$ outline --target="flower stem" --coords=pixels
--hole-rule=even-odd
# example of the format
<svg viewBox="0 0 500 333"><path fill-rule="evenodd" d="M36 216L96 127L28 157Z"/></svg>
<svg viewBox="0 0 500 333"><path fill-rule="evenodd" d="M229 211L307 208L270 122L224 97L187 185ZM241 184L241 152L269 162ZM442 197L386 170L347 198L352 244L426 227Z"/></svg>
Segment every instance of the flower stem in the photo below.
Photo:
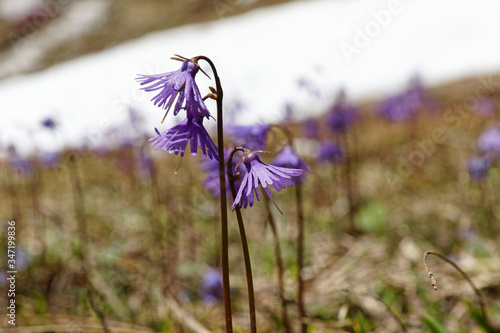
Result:
<svg viewBox="0 0 500 333"><path fill-rule="evenodd" d="M240 208L239 206L236 206L235 210L237 218L244 258L245 268L246 274L248 295L249 307L250 323L251 333L257 333L256 318L255 303L253 281L250 257L248 247L245 230ZM233 167L232 160L233 156L236 151L243 151L242 147L237 147L232 150L230 154L227 162L227 166L228 178L232 195L234 200L236 197L236 191L234 183L235 179L234 178L232 169Z"/></svg>
<svg viewBox="0 0 500 333"><path fill-rule="evenodd" d="M304 319L306 318L306 313L304 303L304 282L301 274L303 269L304 263L304 221L302 201L302 189L301 184L296 184L296 194L297 216L298 229L297 244L297 259L298 271L297 275L298 287L298 303L297 301L298 310L301 321L301 333L307 333L307 324Z"/></svg>
<svg viewBox="0 0 500 333"><path fill-rule="evenodd" d="M266 198L265 203L268 217L268 221L272 231L274 240L274 246L276 261L278 268L278 279L279 293L281 304L281 312L283 327L283 332L290 333L291 331L290 323L288 317L286 305L287 305L284 290L284 268L280 246L276 225L269 204L270 200Z"/></svg>
<svg viewBox="0 0 500 333"><path fill-rule="evenodd" d="M439 253L431 251L427 251L424 255L423 260L424 267L428 274L432 285L435 291L438 289L436 281L433 274L427 266L426 261L428 255L434 255L438 257L442 260L454 267L464 277L475 293L478 298L485 325L487 326L488 331L496 332L498 328L493 326L490 320L486 310L486 303L482 294L477 288L467 274L452 261L443 255Z"/></svg>
<svg viewBox="0 0 500 333"><path fill-rule="evenodd" d="M229 270L228 247L228 225L227 208L226 185L225 176L224 153L223 126L223 92L219 77L215 66L211 60L204 56L200 56L193 58L196 60L204 60L211 66L216 84L217 97L216 101L217 107L217 140L219 160L220 203L221 217L222 268L225 317L225 323L226 333L232 332L232 321L231 306L230 291Z"/></svg>

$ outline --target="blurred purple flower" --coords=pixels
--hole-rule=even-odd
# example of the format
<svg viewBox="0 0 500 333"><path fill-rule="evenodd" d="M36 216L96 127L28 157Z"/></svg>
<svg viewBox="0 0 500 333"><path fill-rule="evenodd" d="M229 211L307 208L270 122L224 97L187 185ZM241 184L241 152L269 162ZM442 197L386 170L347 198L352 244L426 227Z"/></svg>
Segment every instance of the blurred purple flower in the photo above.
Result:
<svg viewBox="0 0 500 333"><path fill-rule="evenodd" d="M52 117L47 117L41 121L41 126L48 129L52 130L56 129L57 125L57 124Z"/></svg>
<svg viewBox="0 0 500 333"><path fill-rule="evenodd" d="M8 147L9 159L9 166L11 170L18 173L23 176L27 176L31 175L34 171L34 168L31 162L27 159L22 158L17 152L15 147L11 145Z"/></svg>
<svg viewBox="0 0 500 333"><path fill-rule="evenodd" d="M216 304L216 303L223 298L223 291L222 276L220 271L216 269L211 269L205 273L202 279L200 289L200 293L204 301L207 306L212 306Z"/></svg>
<svg viewBox="0 0 500 333"><path fill-rule="evenodd" d="M330 110L327 117L326 121L332 131L337 134L344 134L355 122L357 117L358 111L352 103L347 100L345 92L342 89L339 93L333 106Z"/></svg>
<svg viewBox="0 0 500 333"><path fill-rule="evenodd" d="M274 203L271 191L267 185L271 185L277 192L294 183L289 179L294 176L299 176L303 174L304 170L279 167L263 163L259 158L256 152L247 150L243 156L242 161L246 168L246 172L241 182L239 190L232 206L233 211L237 205L245 209L248 205L252 208L254 201L254 194L258 201L260 201L259 184L268 198Z"/></svg>
<svg viewBox="0 0 500 333"><path fill-rule="evenodd" d="M281 151L270 164L280 167L296 169L301 169L305 171L309 171L310 170L306 163L297 155L296 155L291 146L285 146ZM303 182L304 174L298 176L293 176L291 179L294 184L302 184Z"/></svg>
<svg viewBox="0 0 500 333"><path fill-rule="evenodd" d="M156 150L160 148L164 151L169 151L169 153L179 154L184 157L185 148L189 141L191 148L191 154L196 157L199 144L202 154L211 159L214 158L218 161L218 151L210 136L202 124L203 118L198 117L199 121L193 119L188 117L178 124L171 128L161 133L156 129L157 136L151 138L147 141L153 141L150 145L155 145L154 149Z"/></svg>
<svg viewBox="0 0 500 333"><path fill-rule="evenodd" d="M318 123L315 119L311 118L306 120L302 123L302 135L307 138L313 139L317 139L318 138L319 130L319 125Z"/></svg>
<svg viewBox="0 0 500 333"><path fill-rule="evenodd" d="M410 101L409 97L406 93L402 93L397 95L390 97L381 102L378 108L378 113L383 117L390 121L395 122L405 122L413 118L417 111L417 108L415 108L413 103Z"/></svg>
<svg viewBox="0 0 500 333"><path fill-rule="evenodd" d="M484 97L479 97L475 99L474 104L474 112L479 115L482 116L488 117L490 116L494 116L496 112L497 104L496 100L490 98Z"/></svg>
<svg viewBox="0 0 500 333"><path fill-rule="evenodd" d="M234 138L233 142L237 146L243 146L247 147L252 150L260 150L264 149L266 141L267 134L271 126L267 124L256 124L258 125L238 126L234 126L228 127L229 134L230 132Z"/></svg>
<svg viewBox="0 0 500 333"><path fill-rule="evenodd" d="M482 180L487 174L487 173L491 166L491 161L486 157L480 157L477 156L469 158L467 163L468 171L472 179L478 182Z"/></svg>
<svg viewBox="0 0 500 333"><path fill-rule="evenodd" d="M200 163L201 168L205 171L206 176L203 185L215 196L220 198L219 173L219 165L218 161L209 159L202 159ZM226 184L227 198L231 198L232 196L227 175L227 170L226 163L224 163L225 167L225 176ZM236 172L233 169L233 173L237 173L238 172L243 173L244 170L243 165L239 164L237 167ZM229 152L225 150L224 157L225 162L229 157ZM235 187L237 192L239 189L239 182L235 182Z"/></svg>
<svg viewBox="0 0 500 333"><path fill-rule="evenodd" d="M176 98L177 98L174 108L174 115L177 115L181 109L185 109L187 113L188 118L198 118L200 113L205 117L209 118L210 113L204 102L194 78L199 70L198 64L191 60L184 60L180 69L176 71L153 75L147 75L141 74L135 79L145 86L140 88L148 92L153 91L160 90L158 94L152 98L154 104L168 111L173 104Z"/></svg>
<svg viewBox="0 0 500 333"><path fill-rule="evenodd" d="M322 162L328 162L334 164L340 163L343 159L343 153L341 148L336 142L330 141L325 141L320 144L319 154L318 159Z"/></svg>
<svg viewBox="0 0 500 333"><path fill-rule="evenodd" d="M426 96L420 77L416 76L410 80L409 87L403 92L390 97L382 101L379 105L377 110L380 115L390 121L395 122L405 122L411 120L417 113L420 108L424 107L431 108L435 108L437 102L434 100Z"/></svg>
<svg viewBox="0 0 500 333"><path fill-rule="evenodd" d="M479 137L477 141L477 145L480 150L492 158L496 158L500 157L500 127L497 125L492 125L483 132Z"/></svg>

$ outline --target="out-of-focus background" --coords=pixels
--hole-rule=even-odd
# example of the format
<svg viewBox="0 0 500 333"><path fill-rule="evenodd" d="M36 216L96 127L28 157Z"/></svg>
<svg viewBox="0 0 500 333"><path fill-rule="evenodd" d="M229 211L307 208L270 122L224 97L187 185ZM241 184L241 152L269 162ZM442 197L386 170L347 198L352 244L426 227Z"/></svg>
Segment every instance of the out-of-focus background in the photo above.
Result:
<svg viewBox="0 0 500 333"><path fill-rule="evenodd" d="M7 221L16 220L16 325L25 327L27 332L158 332L221 331L224 321L219 289L220 247L218 200L211 194L204 157L180 156L153 150L146 140L180 120L170 114L162 125L163 111L149 102L153 95L140 90L137 75L177 71L179 63L169 57L206 55L216 64L224 90L225 124L230 125L279 125L292 132L295 152L310 166L302 185L305 222L305 292L306 322L311 332L493 332L499 329L499 243L500 129L499 125L500 49L495 43L500 26L498 1L363 0L305 1L213 0L166 1L152 0L0 0L0 202L2 233L7 236ZM244 210L255 278L259 329L263 332L279 332L288 326L282 315L275 247L265 202ZM284 267L283 283L291 330L298 332L301 319L297 311L297 224L294 187L276 193L275 199L285 214L274 211ZM236 223L230 225L234 320L237 331L248 331L244 271ZM457 264L474 281L476 293L458 271L433 256L427 261L439 283L439 291L433 291L421 259L427 250L438 251ZM269 164L286 144L286 131L268 127L257 134L267 139L262 160ZM196 79L203 95L215 84L208 66L201 64L213 80L199 74ZM6 273L8 240L2 237L2 281ZM246 139L228 131L226 148ZM204 122L215 139L215 120ZM7 292L0 294L0 308L9 302ZM5 317L0 326L12 330ZM215 115L215 103L208 102L209 109Z"/></svg>

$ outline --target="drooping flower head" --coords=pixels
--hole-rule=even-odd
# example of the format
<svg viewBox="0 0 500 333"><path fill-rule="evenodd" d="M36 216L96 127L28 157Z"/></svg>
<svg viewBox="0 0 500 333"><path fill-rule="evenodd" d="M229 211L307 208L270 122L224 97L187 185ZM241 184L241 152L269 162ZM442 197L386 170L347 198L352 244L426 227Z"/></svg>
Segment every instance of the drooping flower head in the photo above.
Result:
<svg viewBox="0 0 500 333"><path fill-rule="evenodd" d="M301 169L305 171L309 171L309 168L305 162L294 152L292 146L285 146L272 162L271 164L280 167L290 168L297 169ZM299 176L292 176L292 180L294 184L302 184L304 175L303 174Z"/></svg>
<svg viewBox="0 0 500 333"><path fill-rule="evenodd" d="M245 149L243 157L241 161L245 167L246 171L242 180L236 197L232 205L233 211L238 205L243 208L249 207L253 206L254 200L254 194L258 201L260 201L259 185L261 187L268 199L270 199L275 205L269 185L273 187L277 191L284 189L287 185L290 186L294 184L290 179L291 177L303 175L304 170L287 168L270 165L263 163L259 158L257 152Z"/></svg>
<svg viewBox="0 0 500 333"><path fill-rule="evenodd" d="M218 161L209 159L202 159L200 163L201 168L205 171L206 176L203 184L215 197L220 197L219 171L219 165ZM231 192L229 183L227 175L227 168L226 163L224 163L225 169L225 176L226 184L227 198L231 198ZM244 168L242 164L239 164L234 172L236 173L240 172L241 174L244 172ZM229 151L225 151L224 156L226 162L229 157ZM237 192L239 189L239 182L235 182L235 187Z"/></svg>
<svg viewBox="0 0 500 333"><path fill-rule="evenodd" d="M199 114L209 119L210 113L203 100L195 80L195 76L200 69L196 58L188 59L177 55L171 59L183 61L180 69L176 71L153 75L140 74L136 79L143 87L141 89L148 91L159 91L157 95L152 98L154 104L166 110L165 117L177 98L174 108L174 115L177 115L181 109L185 109L187 113L187 118L198 118Z"/></svg>
<svg viewBox="0 0 500 333"><path fill-rule="evenodd" d="M358 112L355 106L349 101L348 101L345 93L342 89L338 95L336 99L334 104L328 114L326 121L332 131L337 134L344 134L348 129L352 127L356 120Z"/></svg>
<svg viewBox="0 0 500 333"><path fill-rule="evenodd" d="M255 124L257 125L238 126L234 126L228 127L230 134L234 137L233 142L238 146L243 146L247 147L252 150L260 150L264 149L266 141L267 134L270 128L270 124Z"/></svg>
<svg viewBox="0 0 500 333"><path fill-rule="evenodd" d="M480 150L489 156L493 158L500 158L500 127L497 125L492 125L483 132L479 137L477 141L477 145Z"/></svg>
<svg viewBox="0 0 500 333"><path fill-rule="evenodd" d="M157 135L149 139L155 150L159 149L183 156L188 142L191 147L191 154L196 157L197 153L198 147L199 146L203 154L209 158L219 160L218 151L210 136L202 124L203 120L201 117L193 118L188 117L178 124L168 130L161 133L155 128Z"/></svg>
<svg viewBox="0 0 500 333"><path fill-rule="evenodd" d="M200 289L200 293L204 301L207 306L212 306L216 304L220 300L223 298L223 291L222 276L220 271L216 269L211 269L205 273L202 279Z"/></svg>
<svg viewBox="0 0 500 333"><path fill-rule="evenodd" d="M336 142L332 141L325 141L320 144L318 159L322 162L326 162L334 164L338 164L342 161L344 156L341 148Z"/></svg>
<svg viewBox="0 0 500 333"><path fill-rule="evenodd" d="M467 164L469 174L473 180L478 182L482 180L487 174L487 173L491 166L491 162L489 158L485 157L481 157L475 156L468 159Z"/></svg>

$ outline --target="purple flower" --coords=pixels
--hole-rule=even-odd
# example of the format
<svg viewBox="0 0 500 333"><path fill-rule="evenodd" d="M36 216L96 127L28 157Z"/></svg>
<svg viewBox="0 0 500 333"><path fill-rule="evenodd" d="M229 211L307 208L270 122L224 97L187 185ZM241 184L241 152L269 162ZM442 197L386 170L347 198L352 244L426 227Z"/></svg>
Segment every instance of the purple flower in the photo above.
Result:
<svg viewBox="0 0 500 333"><path fill-rule="evenodd" d="M413 118L416 113L417 108L415 108L413 103L410 103L407 93L403 93L388 98L381 102L378 108L378 113L383 117L390 121L395 122L405 122Z"/></svg>
<svg viewBox="0 0 500 333"><path fill-rule="evenodd" d="M304 137L312 139L316 139L318 138L319 130L319 125L318 123L315 119L312 118L305 120L302 125L302 133Z"/></svg>
<svg viewBox="0 0 500 333"><path fill-rule="evenodd" d="M11 170L18 173L23 176L29 176L34 173L34 168L31 162L27 159L22 158L17 152L15 147L11 145L8 147L9 159L9 166Z"/></svg>
<svg viewBox="0 0 500 333"><path fill-rule="evenodd" d="M343 159L343 153L341 147L335 142L331 141L321 142L320 146L318 159L323 162L328 162L334 164L340 163Z"/></svg>
<svg viewBox="0 0 500 333"><path fill-rule="evenodd" d="M241 182L239 190L232 206L233 211L237 205L244 208L253 206L254 200L254 194L258 201L260 201L259 184L268 198L274 203L273 197L268 185L270 185L277 191L279 191L287 186L293 185L293 182L289 179L294 176L299 176L303 174L304 170L279 167L262 163L255 151L246 150L244 155L242 161L246 168L246 172Z"/></svg>
<svg viewBox="0 0 500 333"><path fill-rule="evenodd" d="M267 133L270 129L270 125L266 124L256 124L258 125L240 126L233 126L228 128L229 132L235 137L233 141L236 146L243 146L247 147L252 150L261 150L265 147Z"/></svg>
<svg viewBox="0 0 500 333"><path fill-rule="evenodd" d="M200 113L205 117L209 117L210 113L203 100L194 78L199 70L199 67L195 60L184 60L180 69L176 71L153 75L147 75L141 74L135 79L145 86L140 89L150 92L159 90L158 94L152 98L154 104L168 111L177 97L174 109L174 115L177 115L181 109L185 109L187 113L188 118L198 118Z"/></svg>
<svg viewBox="0 0 500 333"><path fill-rule="evenodd" d="M151 138L147 141L153 141L150 145L155 145L154 149L156 150L160 148L164 151L169 151L169 153L179 154L184 157L185 148L189 141L191 148L191 155L196 156L197 154L198 144L204 155L211 159L214 158L218 160L218 151L210 136L202 124L203 118L198 117L199 121L188 117L178 124L168 130L161 133L156 129L157 136Z"/></svg>
<svg viewBox="0 0 500 333"><path fill-rule="evenodd" d="M204 274L201 284L200 289L200 293L206 305L213 306L217 302L223 298L223 291L222 276L219 270L214 269L210 269L209 271Z"/></svg>
<svg viewBox="0 0 500 333"><path fill-rule="evenodd" d="M487 174L488 171L491 166L491 161L486 157L478 157L477 156L469 158L467 163L468 171L472 179L478 182L482 180Z"/></svg>
<svg viewBox="0 0 500 333"><path fill-rule="evenodd" d="M42 127L52 130L53 130L57 127L57 123L51 118L50 117L43 119L41 122Z"/></svg>
<svg viewBox="0 0 500 333"><path fill-rule="evenodd" d="M330 128L334 133L341 134L345 133L355 122L357 117L358 112L354 105L347 100L345 93L342 89L338 95L336 100L327 117L326 121Z"/></svg>
<svg viewBox="0 0 500 333"><path fill-rule="evenodd" d="M380 103L378 109L378 113L383 117L392 122L405 122L411 120L417 113L420 108L425 107L435 107L436 101L425 96L425 95L421 80L418 76L411 80L408 88L403 92L388 98Z"/></svg>
<svg viewBox="0 0 500 333"><path fill-rule="evenodd" d="M204 185L215 197L220 197L219 174L219 165L218 161L209 159L201 159L201 168L205 171L206 175ZM227 198L231 198L231 192L227 175L227 170L226 163L224 163L225 167L225 176L226 184ZM233 174L238 172L243 173L244 169L243 165L239 164L235 172L233 169ZM229 153L227 150L224 154L225 162L229 157ZM237 192L239 189L239 182L235 182L235 187Z"/></svg>
<svg viewBox="0 0 500 333"><path fill-rule="evenodd" d="M477 141L477 145L480 150L490 156L494 158L500 157L500 127L496 125L492 125L483 132L479 137Z"/></svg>
<svg viewBox="0 0 500 333"><path fill-rule="evenodd" d="M297 155L296 155L291 146L285 146L272 162L271 164L276 165L274 166L296 169L301 169L309 172L309 168L303 160ZM303 180L303 175L299 176L295 176L291 178L294 184L302 184Z"/></svg>
<svg viewBox="0 0 500 333"><path fill-rule="evenodd" d="M496 100L490 98L484 97L479 97L475 99L474 104L474 109L473 109L476 114L487 117L495 115L495 113L497 105Z"/></svg>

